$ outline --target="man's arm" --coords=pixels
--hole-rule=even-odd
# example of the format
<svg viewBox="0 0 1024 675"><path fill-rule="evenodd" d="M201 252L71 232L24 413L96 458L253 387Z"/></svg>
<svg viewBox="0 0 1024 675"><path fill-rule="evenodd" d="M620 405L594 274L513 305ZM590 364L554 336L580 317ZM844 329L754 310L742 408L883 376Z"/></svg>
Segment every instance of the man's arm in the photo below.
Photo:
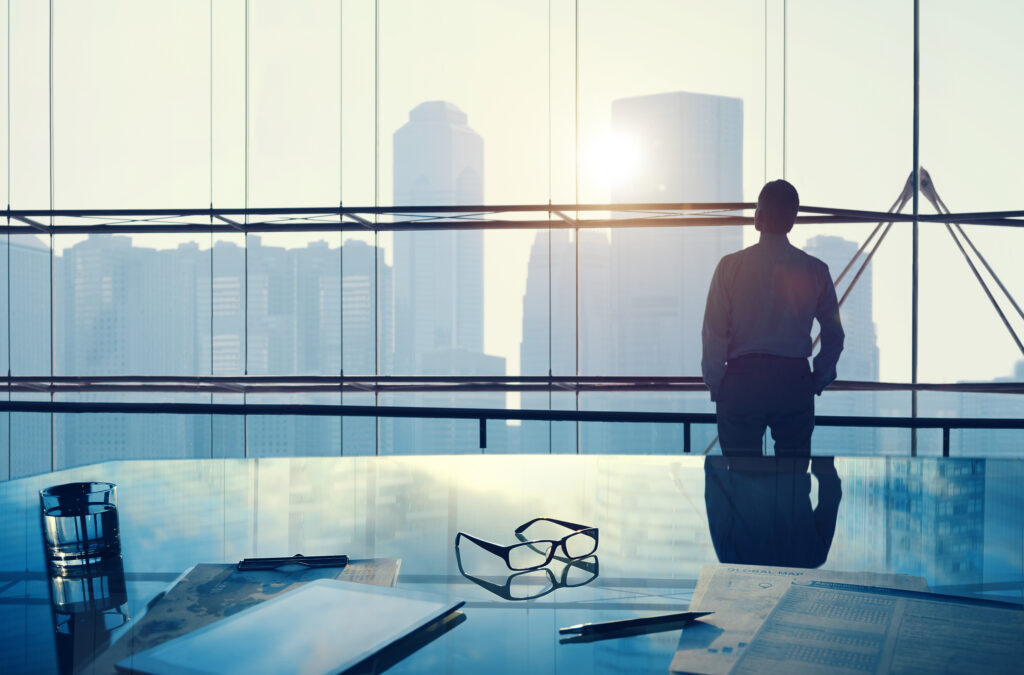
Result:
<svg viewBox="0 0 1024 675"><path fill-rule="evenodd" d="M701 364L703 378L709 389L712 401L717 401L722 381L725 374L725 365L728 351L729 333L730 300L724 282L721 260L716 268L708 291L702 331L703 354Z"/></svg>
<svg viewBox="0 0 1024 675"><path fill-rule="evenodd" d="M834 285L827 267L823 264L823 280L815 315L820 327L821 347L818 354L813 360L813 374L816 392L819 396L824 389L837 378L836 365L843 348L845 336L841 323L837 298Z"/></svg>

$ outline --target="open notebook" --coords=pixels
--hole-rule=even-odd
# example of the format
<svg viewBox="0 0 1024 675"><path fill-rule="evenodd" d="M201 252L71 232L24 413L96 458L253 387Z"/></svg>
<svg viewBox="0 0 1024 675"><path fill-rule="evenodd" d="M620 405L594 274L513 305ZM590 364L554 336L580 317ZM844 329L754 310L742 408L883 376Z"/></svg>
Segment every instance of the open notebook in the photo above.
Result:
<svg viewBox="0 0 1024 675"><path fill-rule="evenodd" d="M119 662L116 667L123 672L150 673L266 673L299 672L311 674L337 673L360 662L414 631L444 617L465 604L435 596L384 587L333 580L318 580Z"/></svg>

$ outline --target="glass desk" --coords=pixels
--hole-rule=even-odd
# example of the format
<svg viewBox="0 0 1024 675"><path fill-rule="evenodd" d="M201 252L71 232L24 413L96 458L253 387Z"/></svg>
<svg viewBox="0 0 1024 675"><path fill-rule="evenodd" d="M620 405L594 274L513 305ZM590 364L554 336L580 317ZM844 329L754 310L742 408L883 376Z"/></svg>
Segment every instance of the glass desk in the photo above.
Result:
<svg viewBox="0 0 1024 675"><path fill-rule="evenodd" d="M0 661L3 672L56 672L72 663L87 663L90 652L115 640L144 613L147 603L192 565L261 556L348 554L354 558L401 557L398 587L466 600L464 621L390 668L389 672L514 673L667 672L680 637L679 630L580 644L559 644L559 626L686 610L702 566L717 561L920 575L933 591L1024 603L1024 460L837 457L833 469L818 464L819 479L802 466L769 469L752 478L723 466L721 458L669 456L478 456L123 461L79 468L0 483ZM109 481L117 484L125 587L84 634L69 636L67 622L54 608L43 552L38 493L42 487L74 481ZM518 543L513 530L538 515L599 527L597 555L571 567L555 559L547 571L514 576L500 559L463 540L457 560L453 542L460 531L503 545ZM540 525L532 538L566 534Z"/></svg>

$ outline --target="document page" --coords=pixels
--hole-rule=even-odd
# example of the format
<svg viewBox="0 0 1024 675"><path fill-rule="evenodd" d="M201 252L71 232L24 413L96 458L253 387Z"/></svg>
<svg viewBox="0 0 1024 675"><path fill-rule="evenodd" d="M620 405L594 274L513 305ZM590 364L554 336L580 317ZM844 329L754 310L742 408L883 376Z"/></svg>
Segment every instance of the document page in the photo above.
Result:
<svg viewBox="0 0 1024 675"><path fill-rule="evenodd" d="M927 592L927 584L922 577L865 572L861 573L800 568L725 564L703 565L690 606L690 610L715 612L683 630L670 670L674 672L719 675L729 672L764 621L794 580L823 580L865 585L894 587Z"/></svg>
<svg viewBox="0 0 1024 675"><path fill-rule="evenodd" d="M799 674L866 673L1019 673L1024 655L1024 608L1011 604L910 591L818 581L793 582L738 661L732 673L775 673Z"/></svg>

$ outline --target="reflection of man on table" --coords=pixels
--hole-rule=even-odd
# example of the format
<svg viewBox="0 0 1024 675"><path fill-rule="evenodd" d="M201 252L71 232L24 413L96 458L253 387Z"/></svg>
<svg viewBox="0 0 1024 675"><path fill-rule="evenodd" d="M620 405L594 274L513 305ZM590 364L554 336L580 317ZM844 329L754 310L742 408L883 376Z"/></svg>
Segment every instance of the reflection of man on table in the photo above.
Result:
<svg viewBox="0 0 1024 675"><path fill-rule="evenodd" d="M770 426L777 456L809 454L814 422L814 397L836 378L836 366L844 341L835 289L826 264L791 245L786 234L792 229L800 202L795 188L783 179L767 183L761 190L754 219L761 240L753 246L723 257L716 268L709 290L704 319L702 372L713 401L717 402L718 433L724 455L759 455L765 428ZM811 372L807 360L812 354L811 327L816 318L821 327L821 347Z"/></svg>
<svg viewBox="0 0 1024 675"><path fill-rule="evenodd" d="M807 473L808 459L762 457L708 457L705 466L705 499L709 528L717 557L723 563L809 568L817 568L826 561L833 540L842 493L840 480L831 457L815 457L811 463L811 473ZM812 506L810 495L812 474L818 479L817 506Z"/></svg>

